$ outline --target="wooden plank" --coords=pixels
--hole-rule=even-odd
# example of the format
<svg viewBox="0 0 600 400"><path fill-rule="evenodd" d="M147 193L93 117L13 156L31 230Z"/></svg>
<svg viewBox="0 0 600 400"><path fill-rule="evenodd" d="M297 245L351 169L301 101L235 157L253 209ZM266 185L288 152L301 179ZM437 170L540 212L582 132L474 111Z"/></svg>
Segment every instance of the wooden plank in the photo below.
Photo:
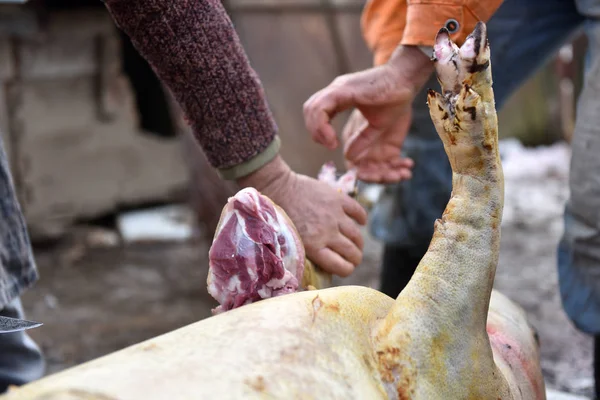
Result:
<svg viewBox="0 0 600 400"><path fill-rule="evenodd" d="M14 57L12 51L12 47L11 40L7 37L0 37L0 81L4 81L13 78L15 74L15 70L14 66L15 62Z"/></svg>
<svg viewBox="0 0 600 400"><path fill-rule="evenodd" d="M348 64L349 72L359 71L370 67L373 65L372 61L373 57L364 40L362 34L360 27L360 14L347 12L336 11L335 18L345 54L348 60Z"/></svg>
<svg viewBox="0 0 600 400"><path fill-rule="evenodd" d="M315 92L329 84L337 76L338 66L333 45L325 19L322 15L304 14L282 14L273 19L272 15L248 14L240 14L235 17L236 27L253 66L258 73L265 88L270 105L279 127L282 140L282 155L295 171L316 176L321 165L332 158L341 166L341 151L331 152L312 141L305 129L302 108L304 102ZM336 118L336 127L340 129L345 118Z"/></svg>
<svg viewBox="0 0 600 400"><path fill-rule="evenodd" d="M87 11L83 12L62 12L51 15L47 31L43 35L16 39L19 71L10 87L14 102L9 135L13 145L14 172L18 178L18 191L33 240L61 235L75 219L93 217L110 211L119 205L172 199L173 194L184 190L187 184L187 175L183 160L180 140L165 141L141 134L132 91L120 68L120 47L115 27L106 12Z"/></svg>
<svg viewBox="0 0 600 400"><path fill-rule="evenodd" d="M115 118L118 112L119 105L117 100L120 94L111 92L112 88L111 82L121 74L121 61L119 56L121 53L121 43L119 39L116 35L104 35L97 38L96 43L98 71L96 79L97 113L98 120L102 122L108 122Z"/></svg>
<svg viewBox="0 0 600 400"><path fill-rule="evenodd" d="M128 82L123 76L112 82L114 93L120 93L118 113L110 122L99 123L97 119L95 91L93 79L84 77L65 81L37 81L23 84L23 101L21 114L36 116L25 121L18 154L21 171L20 187L25 190L24 207L31 234L33 238L59 235L74 219L91 217L108 212L118 205L140 202L167 200L175 193L184 189L187 184L187 175L183 161L180 140L167 141L141 134L137 127L137 116Z"/></svg>
<svg viewBox="0 0 600 400"><path fill-rule="evenodd" d="M0 35L3 36L16 35L20 36L37 34L40 30L40 25L39 18L31 7L21 5L9 4L0 4Z"/></svg>
<svg viewBox="0 0 600 400"><path fill-rule="evenodd" d="M97 74L99 66L97 58L99 54L98 38L116 36L116 30L109 15L102 10L86 10L51 13L44 31L36 35L18 38L17 54L19 68L18 72L23 79L48 79L65 78L76 76ZM121 54L117 52L113 52L113 57L117 60Z"/></svg>
<svg viewBox="0 0 600 400"><path fill-rule="evenodd" d="M55 36L51 36L40 40L19 40L18 53L21 77L28 80L35 79L57 79L85 75L92 75L98 73L98 66L96 62L96 38L83 36L73 35L72 39L68 41Z"/></svg>
<svg viewBox="0 0 600 400"><path fill-rule="evenodd" d="M69 37L73 37L76 28L77 36L93 37L94 36L110 34L114 32L116 28L114 23L107 10L103 7L96 8L85 8L69 9L58 11L53 11L49 14L45 26L44 34L54 36Z"/></svg>

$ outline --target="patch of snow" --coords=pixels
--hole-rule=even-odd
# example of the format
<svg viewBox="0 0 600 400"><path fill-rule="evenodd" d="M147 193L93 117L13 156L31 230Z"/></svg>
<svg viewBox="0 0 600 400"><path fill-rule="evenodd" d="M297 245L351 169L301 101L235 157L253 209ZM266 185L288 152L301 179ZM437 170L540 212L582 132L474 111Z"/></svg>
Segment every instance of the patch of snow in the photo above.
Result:
<svg viewBox="0 0 600 400"><path fill-rule="evenodd" d="M184 241L190 239L193 234L193 226L191 222L191 212L187 207L180 205L171 205L143 210L138 210L129 212L119 215L117 223L119 231L125 243L141 241Z"/></svg>
<svg viewBox="0 0 600 400"><path fill-rule="evenodd" d="M588 398L586 397L581 396L572 394L566 392L562 392L550 389L547 389L546 393L547 399L548 400L588 400Z"/></svg>
<svg viewBox="0 0 600 400"><path fill-rule="evenodd" d="M531 227L538 227L562 215L569 193L568 188L569 166L571 153L569 145L563 141L552 145L529 148L524 147L518 140L512 138L500 141L500 152L503 166L505 182L505 199L503 219L503 224L519 224Z"/></svg>

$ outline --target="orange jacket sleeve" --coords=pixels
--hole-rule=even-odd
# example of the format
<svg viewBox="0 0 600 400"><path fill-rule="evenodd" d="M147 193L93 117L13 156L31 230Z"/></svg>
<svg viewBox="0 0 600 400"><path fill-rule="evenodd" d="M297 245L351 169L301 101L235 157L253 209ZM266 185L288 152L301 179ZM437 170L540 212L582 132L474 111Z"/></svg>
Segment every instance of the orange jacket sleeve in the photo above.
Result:
<svg viewBox="0 0 600 400"><path fill-rule="evenodd" d="M455 31L451 33L451 38L460 46L479 21L488 21L501 4L503 0L367 0L361 19L361 24L363 35L367 44L374 53L376 65L385 63L399 44L407 45L432 46L437 32L442 26L456 27Z"/></svg>

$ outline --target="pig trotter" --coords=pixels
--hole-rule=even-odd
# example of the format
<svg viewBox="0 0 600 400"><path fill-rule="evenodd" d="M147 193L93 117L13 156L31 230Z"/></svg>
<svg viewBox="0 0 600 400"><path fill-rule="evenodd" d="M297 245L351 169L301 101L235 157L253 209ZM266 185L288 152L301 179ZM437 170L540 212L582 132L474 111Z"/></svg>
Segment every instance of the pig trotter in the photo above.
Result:
<svg viewBox="0 0 600 400"><path fill-rule="evenodd" d="M494 301L514 313L512 321L504 317L502 308L489 306L498 258L504 190L502 168L498 152L497 121L492 84L490 53L485 25L480 21L459 49L452 41L444 28L436 35L433 60L442 92L428 91L428 103L432 120L443 143L453 171L453 193L442 217L436 222L432 241L410 282L397 298L396 303L378 330L378 352L386 354L398 347L406 350L380 366L382 377L393 375L387 382L386 391L395 386L399 392L396 398L407 398L397 383L406 375L406 365L416 371L409 385L406 381L402 386L411 388L410 398L543 399L544 393L537 346L531 330L520 328L527 323L518 308L498 294L494 294ZM513 355L501 350L500 341L518 343L518 354L526 354L531 365L523 366L522 370L514 369Z"/></svg>

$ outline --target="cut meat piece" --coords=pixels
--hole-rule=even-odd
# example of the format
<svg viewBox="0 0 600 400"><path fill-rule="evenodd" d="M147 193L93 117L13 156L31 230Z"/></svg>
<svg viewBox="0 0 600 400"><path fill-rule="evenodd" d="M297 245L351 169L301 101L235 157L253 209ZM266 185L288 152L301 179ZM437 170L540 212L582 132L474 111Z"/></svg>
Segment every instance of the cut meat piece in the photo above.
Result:
<svg viewBox="0 0 600 400"><path fill-rule="evenodd" d="M222 213L209 254L208 292L221 304L213 312L218 313L262 299L295 292L302 280L305 252L300 238L293 224L283 210L253 188L245 188L230 198Z"/></svg>
<svg viewBox="0 0 600 400"><path fill-rule="evenodd" d="M321 282L326 280L305 257L304 246L294 225L283 209L253 188L245 188L229 199L222 212L209 253L208 291L221 305L212 311L215 314L263 299L295 292L315 281ZM319 179L346 193L354 191L356 184L356 172L349 171L337 180L334 163L326 163L319 174ZM306 266L309 280L302 283Z"/></svg>

